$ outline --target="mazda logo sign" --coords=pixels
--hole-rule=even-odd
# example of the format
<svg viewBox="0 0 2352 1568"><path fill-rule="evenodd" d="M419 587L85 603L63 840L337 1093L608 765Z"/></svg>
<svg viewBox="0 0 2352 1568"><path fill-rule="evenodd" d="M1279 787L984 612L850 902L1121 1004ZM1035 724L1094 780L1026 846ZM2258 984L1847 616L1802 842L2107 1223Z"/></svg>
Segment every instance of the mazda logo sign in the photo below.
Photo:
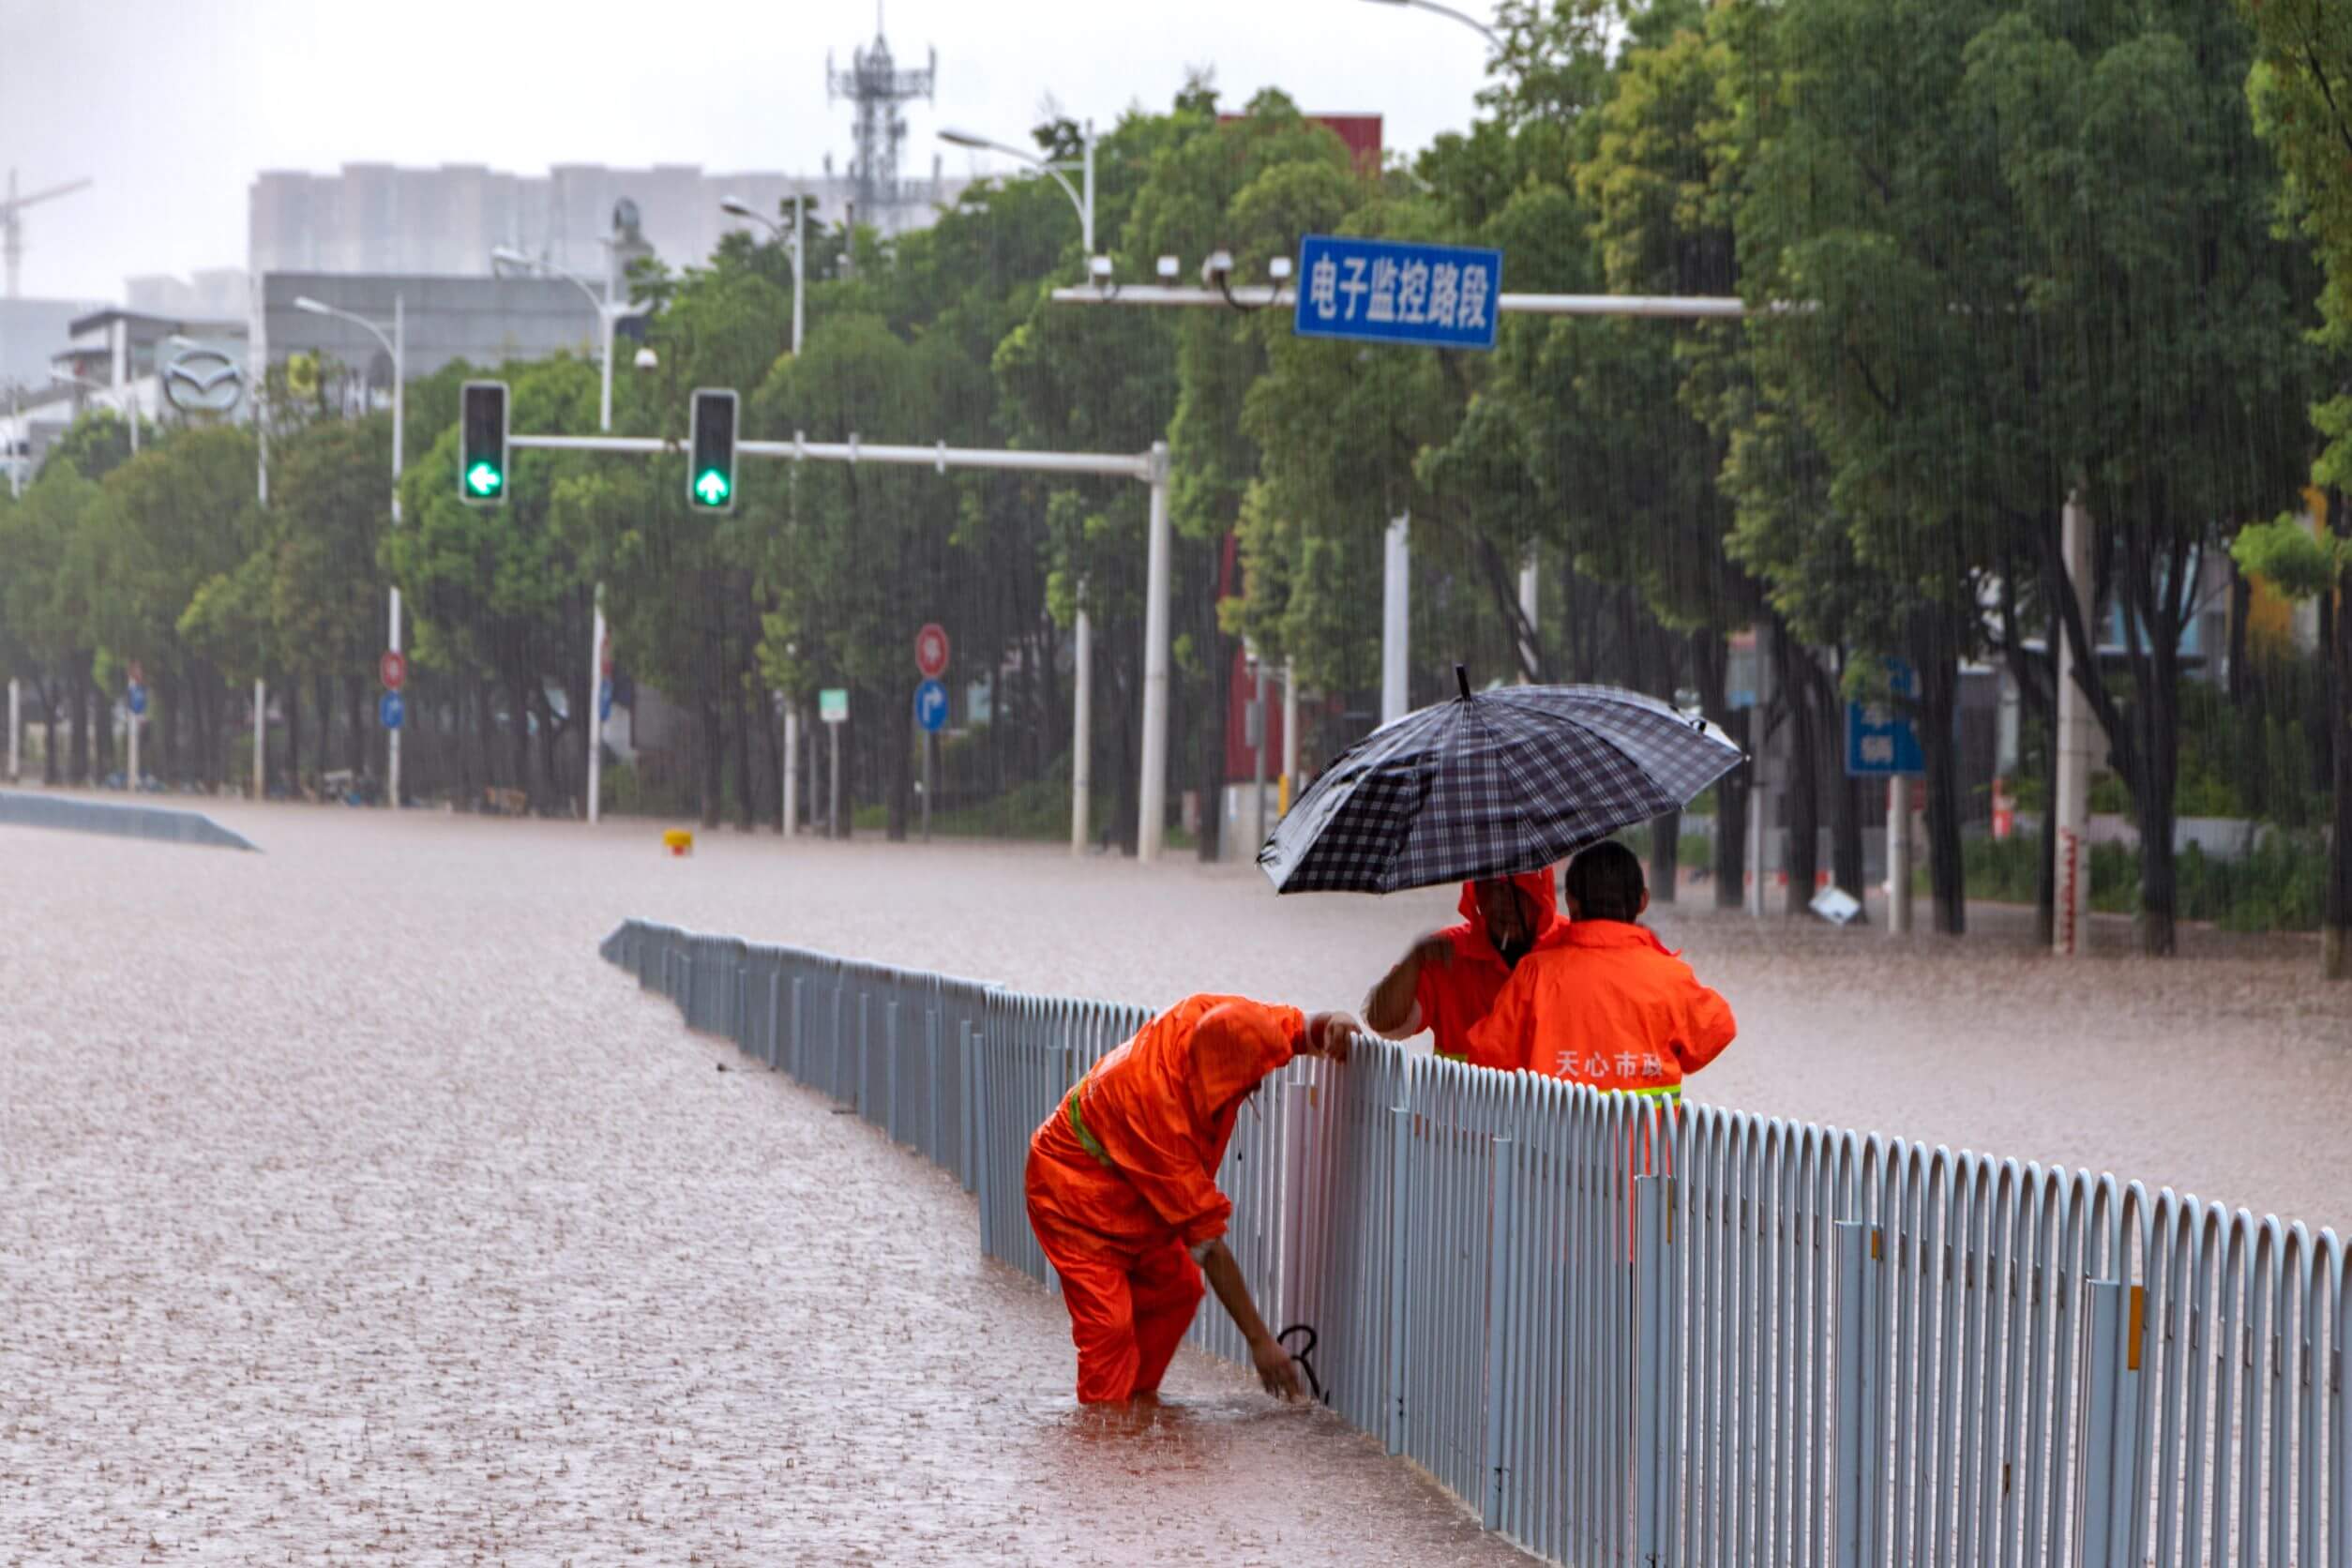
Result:
<svg viewBox="0 0 2352 1568"><path fill-rule="evenodd" d="M161 380L165 396L173 407L188 413L224 413L235 407L243 392L244 372L240 364L221 350L193 345L178 352L166 367Z"/></svg>

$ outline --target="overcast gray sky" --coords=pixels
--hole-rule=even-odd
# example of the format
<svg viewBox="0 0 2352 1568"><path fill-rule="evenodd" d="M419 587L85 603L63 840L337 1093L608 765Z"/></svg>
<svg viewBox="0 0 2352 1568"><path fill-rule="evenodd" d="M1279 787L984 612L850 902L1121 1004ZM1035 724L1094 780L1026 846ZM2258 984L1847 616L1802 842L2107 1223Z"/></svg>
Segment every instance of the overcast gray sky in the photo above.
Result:
<svg viewBox="0 0 2352 1568"><path fill-rule="evenodd" d="M480 162L527 174L567 160L816 172L825 152L848 161L848 106L825 101L824 59L872 38L874 7L794 0L0 0L0 171L13 165L25 190L88 174L96 186L25 214L24 294L119 298L124 276L245 264L247 184L264 167L327 171L346 161ZM910 163L926 171L934 147L948 153L951 173L974 164L931 134L949 123L1019 142L1049 92L1072 113L1108 122L1135 102L1164 108L1192 64L1213 64L1227 103L1237 106L1261 85L1280 84L1310 111L1381 112L1391 148L1412 148L1469 121L1486 48L1477 34L1443 18L1356 0L1202 0L1146 7L1132 0L892 0L885 22L901 62L939 49L938 102L911 108Z"/></svg>

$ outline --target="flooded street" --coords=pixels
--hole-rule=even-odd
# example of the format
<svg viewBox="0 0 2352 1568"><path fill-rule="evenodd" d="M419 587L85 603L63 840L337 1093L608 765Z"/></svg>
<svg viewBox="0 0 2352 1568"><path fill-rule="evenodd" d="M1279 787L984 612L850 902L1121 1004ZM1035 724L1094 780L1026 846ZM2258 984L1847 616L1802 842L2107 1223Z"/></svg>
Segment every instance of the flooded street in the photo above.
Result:
<svg viewBox="0 0 2352 1568"><path fill-rule="evenodd" d="M663 858L656 823L557 824L226 804L213 812L262 855L0 828L0 1562L382 1561L1482 1563L1523 1561L1430 1483L1325 1415L1274 1407L1242 1376L1186 1350L1169 1382L1178 1409L1138 1436L1079 1419L1061 1304L979 1256L970 1202L944 1175L721 1043L697 1038L595 954L596 942L629 915L1063 992L1155 1003L1204 988L1349 1008L1416 932L1451 918L1452 894L1275 900L1254 873L970 844L834 846L710 834L687 862ZM1652 922L1739 1010L1742 1037L1695 1086L1697 1099L2117 1172L2320 1225L2352 1225L2352 1180L2329 1136L2352 1100L2352 987L2320 988L2311 943L2190 937L2191 958L2058 964L2030 952L2023 916L1993 911L1965 944L1661 908Z"/></svg>

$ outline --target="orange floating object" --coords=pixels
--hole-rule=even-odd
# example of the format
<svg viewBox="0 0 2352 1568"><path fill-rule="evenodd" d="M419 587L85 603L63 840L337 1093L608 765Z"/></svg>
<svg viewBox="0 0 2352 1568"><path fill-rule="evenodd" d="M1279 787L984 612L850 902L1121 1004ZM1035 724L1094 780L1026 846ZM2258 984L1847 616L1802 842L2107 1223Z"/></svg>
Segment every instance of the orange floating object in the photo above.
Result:
<svg viewBox="0 0 2352 1568"><path fill-rule="evenodd" d="M662 836L663 846L672 857L686 857L691 854L693 847L693 834L690 830L671 829L664 832Z"/></svg>

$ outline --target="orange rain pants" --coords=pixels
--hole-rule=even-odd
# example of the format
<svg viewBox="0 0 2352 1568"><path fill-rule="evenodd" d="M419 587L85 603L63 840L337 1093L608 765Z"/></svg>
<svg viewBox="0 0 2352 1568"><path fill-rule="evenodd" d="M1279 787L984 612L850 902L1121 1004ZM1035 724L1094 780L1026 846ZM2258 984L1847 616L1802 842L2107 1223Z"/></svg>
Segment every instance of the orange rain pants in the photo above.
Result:
<svg viewBox="0 0 2352 1568"><path fill-rule="evenodd" d="M1202 1275L1189 1250L1224 1234L1232 1206L1214 1184L1242 1101L1265 1075L1288 1063L1304 1033L1300 1011L1222 995L1188 997L1111 1052L1055 1108L1033 1136L1024 1183L1029 1217L1041 1247L1060 1277L1078 1356L1078 1398L1084 1403L1118 1403L1155 1391L1204 1294Z"/></svg>

